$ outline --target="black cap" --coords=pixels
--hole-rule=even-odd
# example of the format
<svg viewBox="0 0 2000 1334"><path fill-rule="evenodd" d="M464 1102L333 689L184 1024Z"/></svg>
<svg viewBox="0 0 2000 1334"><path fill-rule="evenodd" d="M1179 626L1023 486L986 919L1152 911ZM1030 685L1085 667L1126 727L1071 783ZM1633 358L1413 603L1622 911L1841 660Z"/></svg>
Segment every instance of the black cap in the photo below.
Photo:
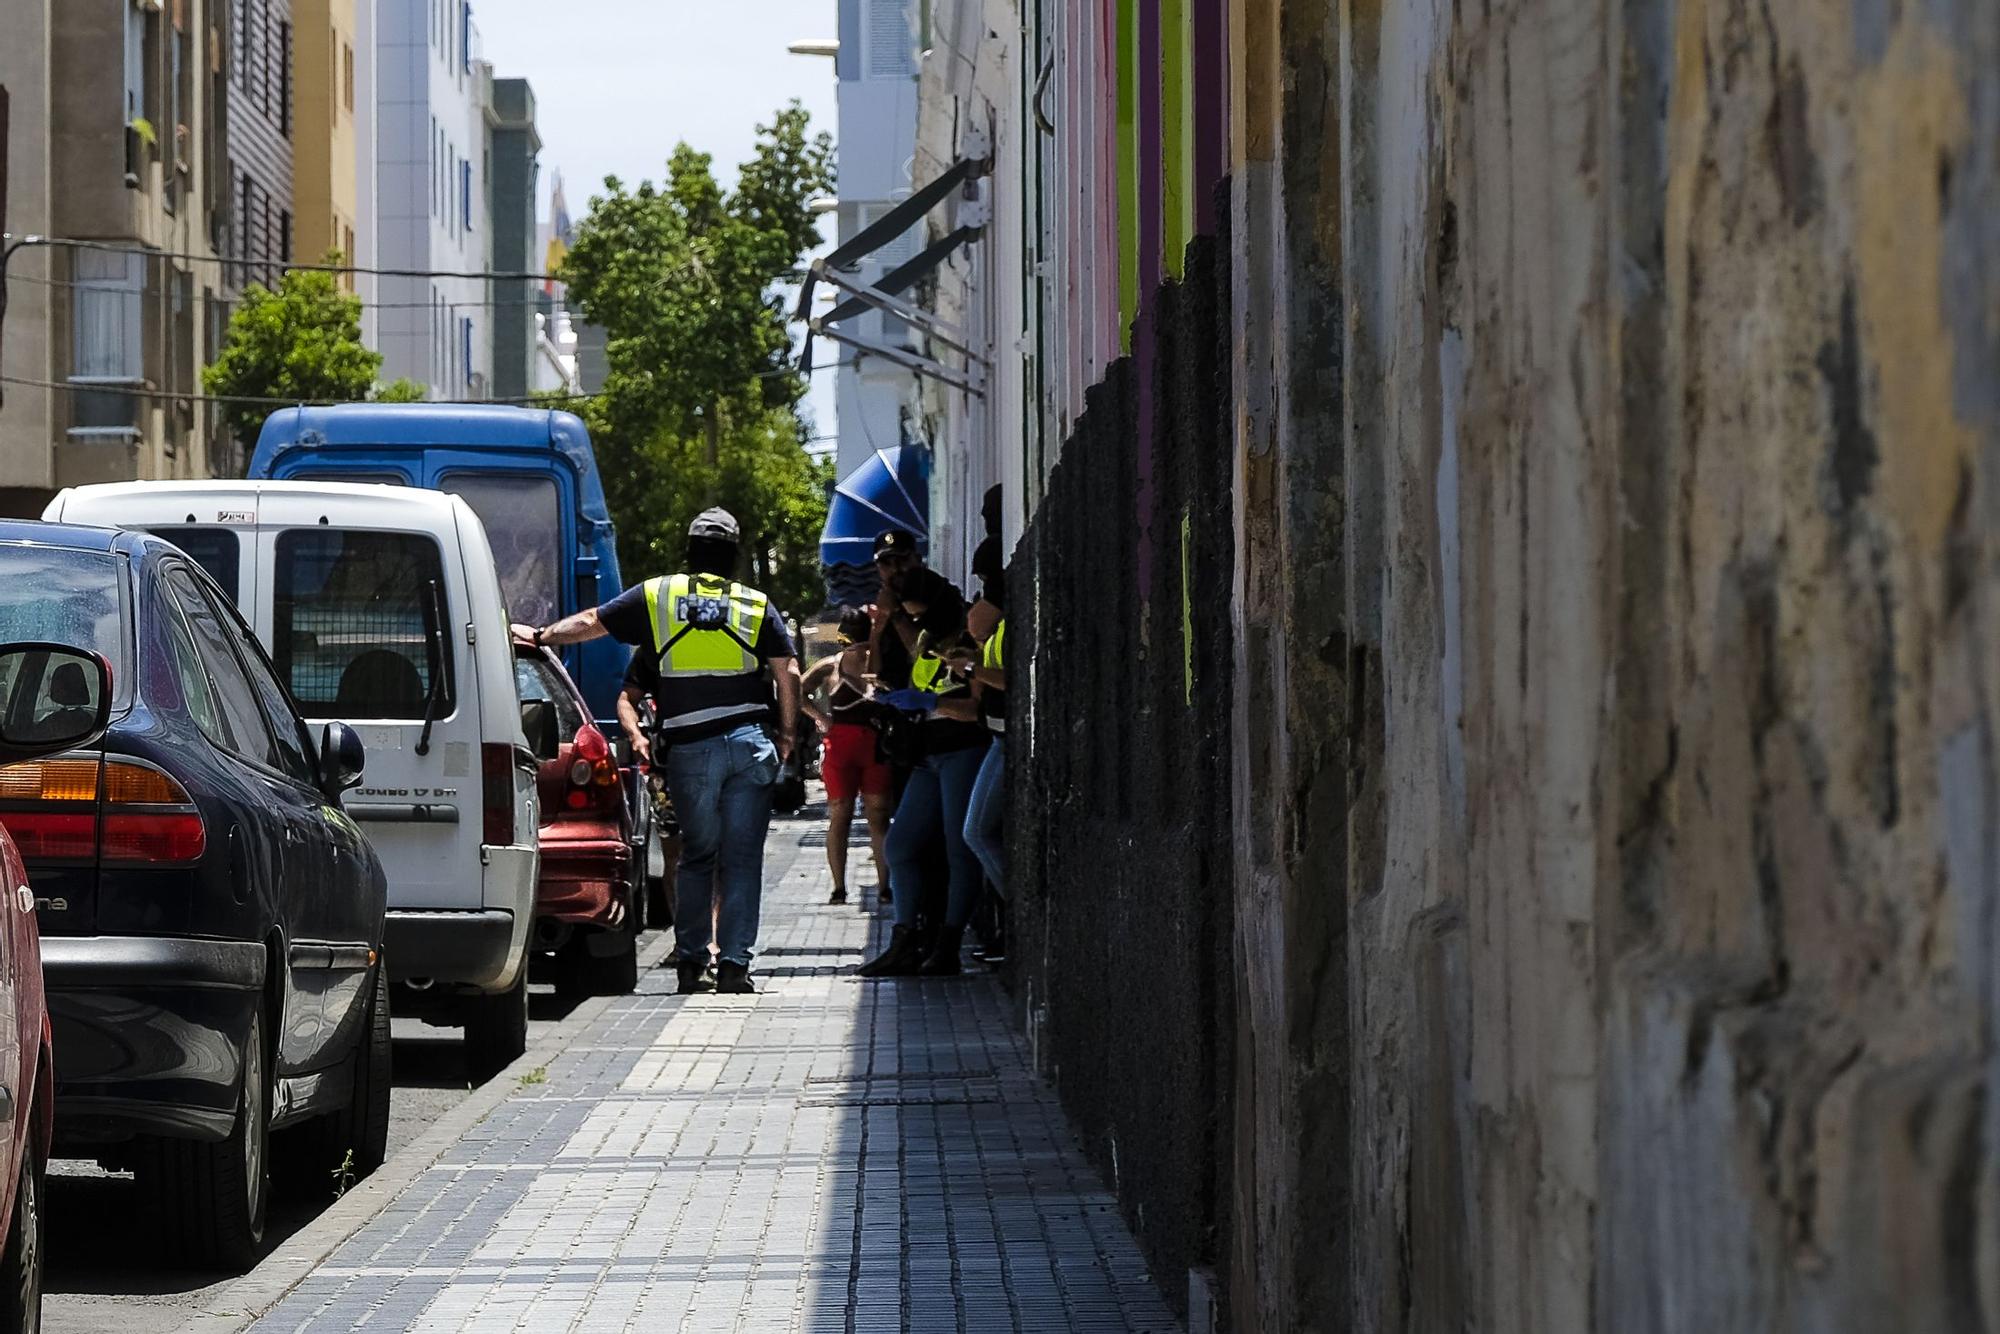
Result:
<svg viewBox="0 0 2000 1334"><path fill-rule="evenodd" d="M702 511L692 522L688 531L688 537L736 543L740 541L740 528L734 516L724 509L716 507Z"/></svg>
<svg viewBox="0 0 2000 1334"><path fill-rule="evenodd" d="M874 543L873 556L876 561L890 555L917 554L917 540L914 534L902 529L888 529L879 534Z"/></svg>

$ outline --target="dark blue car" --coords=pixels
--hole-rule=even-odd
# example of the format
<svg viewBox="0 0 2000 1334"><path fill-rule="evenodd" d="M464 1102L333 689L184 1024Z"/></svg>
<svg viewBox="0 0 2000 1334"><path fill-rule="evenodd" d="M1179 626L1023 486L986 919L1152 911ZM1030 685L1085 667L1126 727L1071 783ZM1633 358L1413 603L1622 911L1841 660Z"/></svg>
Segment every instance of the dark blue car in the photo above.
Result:
<svg viewBox="0 0 2000 1334"><path fill-rule="evenodd" d="M232 602L179 548L144 534L42 523L0 522L0 640L37 640L88 648L112 665L111 725L96 746L0 771L0 818L19 846L37 897L48 1000L54 1031L57 1153L132 1168L160 1212L160 1240L189 1263L245 1267L257 1260L274 1171L323 1188L344 1168L359 1176L380 1163L386 1146L390 1053L384 943L385 881L377 856L341 806L340 793L360 779L361 743L339 722L314 737ZM42 687L57 707L72 685L53 672Z"/></svg>

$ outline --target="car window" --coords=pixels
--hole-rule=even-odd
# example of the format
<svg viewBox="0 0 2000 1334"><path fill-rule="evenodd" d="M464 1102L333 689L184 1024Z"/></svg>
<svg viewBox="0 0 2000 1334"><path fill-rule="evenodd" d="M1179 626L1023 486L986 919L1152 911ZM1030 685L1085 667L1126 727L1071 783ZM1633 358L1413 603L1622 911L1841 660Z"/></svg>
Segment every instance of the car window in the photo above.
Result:
<svg viewBox="0 0 2000 1334"><path fill-rule="evenodd" d="M561 744L574 738L587 721L569 686L545 660L536 657L520 656L515 661L518 693L522 709L523 730L538 758L551 759L557 755Z"/></svg>
<svg viewBox="0 0 2000 1334"><path fill-rule="evenodd" d="M558 579L561 548L561 516L556 483L552 478L500 473L455 472L440 479L440 489L463 498L480 519L487 533L511 620L536 625L548 624L559 616Z"/></svg>
<svg viewBox="0 0 2000 1334"><path fill-rule="evenodd" d="M0 545L0 642L52 642L97 652L113 666L114 709L122 708L129 699L133 655L130 647L128 569L125 559L111 554L23 543Z"/></svg>
<svg viewBox="0 0 2000 1334"><path fill-rule="evenodd" d="M200 663L208 678L233 743L232 752L273 768L279 767L275 746L254 691L230 641L230 635L199 590L191 574L184 567L167 566L162 576L191 629Z"/></svg>
<svg viewBox="0 0 2000 1334"><path fill-rule="evenodd" d="M190 714L201 731L216 745L233 752L238 748L223 718L188 628L175 598L169 597L164 602L166 613L162 618L172 657L173 670Z"/></svg>
<svg viewBox="0 0 2000 1334"><path fill-rule="evenodd" d="M313 749L294 706L265 657L254 635L235 612L232 605L224 601L212 607L233 642L274 740L281 770L303 784L314 786L316 782L311 758ZM216 589L203 590L214 599Z"/></svg>
<svg viewBox="0 0 2000 1334"><path fill-rule="evenodd" d="M219 585L233 603L238 595L240 571L240 543L236 533L225 528L194 526L152 528L148 531L178 546Z"/></svg>
<svg viewBox="0 0 2000 1334"><path fill-rule="evenodd" d="M312 527L282 532L277 539L274 577L272 660L303 712L311 718L367 719L424 717L432 683L435 657L441 656L440 698L433 716L449 715L453 699L451 615L439 545L427 535Z"/></svg>

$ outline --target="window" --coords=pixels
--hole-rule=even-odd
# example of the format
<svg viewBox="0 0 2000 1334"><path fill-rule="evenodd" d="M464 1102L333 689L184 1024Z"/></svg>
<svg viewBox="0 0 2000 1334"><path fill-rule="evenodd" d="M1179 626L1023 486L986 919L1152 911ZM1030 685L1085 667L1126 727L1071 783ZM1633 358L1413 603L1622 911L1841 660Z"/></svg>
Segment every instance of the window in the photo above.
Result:
<svg viewBox="0 0 2000 1334"><path fill-rule="evenodd" d="M438 149L439 133L436 118L431 116L431 134L428 151L430 186L430 215L434 217L438 215Z"/></svg>
<svg viewBox="0 0 2000 1334"><path fill-rule="evenodd" d="M293 218L289 211L280 211L277 253L275 258L288 263L292 257L292 244Z"/></svg>
<svg viewBox="0 0 2000 1334"><path fill-rule="evenodd" d="M546 625L562 614L557 589L562 540L561 514L556 482L550 477L500 473L454 472L440 479L439 488L464 499L481 521L489 540L511 620L536 625Z"/></svg>
<svg viewBox="0 0 2000 1334"><path fill-rule="evenodd" d="M234 599L240 586L240 549L237 534L224 527L158 527L148 530L178 547Z"/></svg>
<svg viewBox="0 0 2000 1334"><path fill-rule="evenodd" d="M471 224L472 216L472 164L467 160L460 163L460 188L462 220L464 229L468 231L472 230Z"/></svg>
<svg viewBox="0 0 2000 1334"><path fill-rule="evenodd" d="M474 358L474 320L470 317L461 317L461 335L460 366L468 385L473 372Z"/></svg>
<svg viewBox="0 0 2000 1334"><path fill-rule="evenodd" d="M271 768L277 768L276 750L257 699L223 625L184 566L168 566L162 577L188 624L202 668L215 697L223 736L210 738L232 752Z"/></svg>
<svg viewBox="0 0 2000 1334"><path fill-rule="evenodd" d="M868 26L864 76L871 79L908 78L914 74L914 46L909 26L905 0L868 0L867 17Z"/></svg>
<svg viewBox="0 0 2000 1334"><path fill-rule="evenodd" d="M292 24L283 21L279 26L279 39L276 53L280 70L279 117L280 131L287 140L292 136L292 115L291 96L292 74Z"/></svg>
<svg viewBox="0 0 2000 1334"><path fill-rule="evenodd" d="M72 397L69 435L76 436L101 433L135 438L140 399L125 390L144 383L144 339L143 306L145 259L142 255L76 250L73 259L71 384L78 387Z"/></svg>
<svg viewBox="0 0 2000 1334"><path fill-rule="evenodd" d="M515 666L523 729L530 747L538 759L546 761L557 758L563 743L572 740L587 722L571 688L544 658L516 657Z"/></svg>
<svg viewBox="0 0 2000 1334"><path fill-rule="evenodd" d="M162 618L173 661L174 674L189 713L203 734L213 743L226 750L235 750L234 742L224 723L204 668L194 646L192 635L173 600L168 599L169 610Z"/></svg>
<svg viewBox="0 0 2000 1334"><path fill-rule="evenodd" d="M340 84L342 92L342 103L346 111L351 115L355 109L355 64L353 47L343 42Z"/></svg>
<svg viewBox="0 0 2000 1334"><path fill-rule="evenodd" d="M459 51L460 65L463 72L470 73L472 61L471 46L471 8L469 0L461 0L459 15Z"/></svg>
<svg viewBox="0 0 2000 1334"><path fill-rule="evenodd" d="M229 606L215 609L231 630L248 679L259 703L267 726L275 740L280 769L299 783L310 787L317 785L312 759L314 748L292 701L286 693L251 632Z"/></svg>
<svg viewBox="0 0 2000 1334"><path fill-rule="evenodd" d="M107 554L54 547L0 546L0 642L41 641L71 645L101 654L112 666L116 700L121 703L129 694L131 654L127 628L127 576L124 560Z"/></svg>
<svg viewBox="0 0 2000 1334"><path fill-rule="evenodd" d="M145 115L145 23L143 14L135 7L128 7L125 14L124 47L125 117L127 124Z"/></svg>
<svg viewBox="0 0 2000 1334"><path fill-rule="evenodd" d="M437 717L452 712L451 636L443 631L451 623L438 545L425 535L314 528L285 531L277 538L273 608L273 657L278 671L308 718L423 718L436 667L442 673Z"/></svg>

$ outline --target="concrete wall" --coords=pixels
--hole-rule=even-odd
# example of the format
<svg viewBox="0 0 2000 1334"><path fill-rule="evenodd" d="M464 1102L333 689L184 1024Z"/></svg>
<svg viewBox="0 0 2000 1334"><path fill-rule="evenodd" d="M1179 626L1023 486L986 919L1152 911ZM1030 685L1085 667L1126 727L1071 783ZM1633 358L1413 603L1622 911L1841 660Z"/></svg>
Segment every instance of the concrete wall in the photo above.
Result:
<svg viewBox="0 0 2000 1334"><path fill-rule="evenodd" d="M1344 208L1308 195L1298 211L1335 244L1344 309L1346 623L1356 688L1344 955L1351 1033L1351 1324L1375 1330L1972 1330L2000 1325L1999 891L1996 887L1996 541L2000 479L2000 8L1976 3L1526 0L1509 5L1346 2L1336 42L1285 47L1288 79L1338 62L1319 155L1340 165Z"/></svg>

